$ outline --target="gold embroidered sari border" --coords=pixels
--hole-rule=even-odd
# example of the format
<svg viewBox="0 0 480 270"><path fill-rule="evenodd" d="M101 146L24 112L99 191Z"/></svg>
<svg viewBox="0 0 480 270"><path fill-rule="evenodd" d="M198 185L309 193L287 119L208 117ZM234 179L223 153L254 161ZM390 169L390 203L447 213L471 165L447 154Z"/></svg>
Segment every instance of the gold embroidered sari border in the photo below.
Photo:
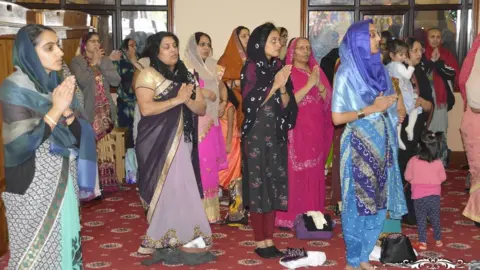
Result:
<svg viewBox="0 0 480 270"><path fill-rule="evenodd" d="M200 226L196 225L193 229L193 237L189 241L185 242L179 240L177 235L177 231L174 229L169 229L161 238L157 240L153 239L147 235L144 237L143 245L149 248L161 249L162 248L178 248L198 238L198 237L202 237L207 247L212 247L212 237L204 233L200 230Z"/></svg>
<svg viewBox="0 0 480 270"><path fill-rule="evenodd" d="M201 143L206 137L214 124L214 121L212 120L210 120L206 128L202 130L202 132L203 133L199 134L199 137L198 142Z"/></svg>
<svg viewBox="0 0 480 270"><path fill-rule="evenodd" d="M147 216L147 220L149 224L152 219L154 211L155 211L158 200L160 196L166 179L171 165L178 149L179 143L182 138L183 130L183 114L184 113L180 112L179 117L179 122L177 128L176 134L171 147L169 151L164 165L157 184L154 194L150 202L148 209Z"/></svg>

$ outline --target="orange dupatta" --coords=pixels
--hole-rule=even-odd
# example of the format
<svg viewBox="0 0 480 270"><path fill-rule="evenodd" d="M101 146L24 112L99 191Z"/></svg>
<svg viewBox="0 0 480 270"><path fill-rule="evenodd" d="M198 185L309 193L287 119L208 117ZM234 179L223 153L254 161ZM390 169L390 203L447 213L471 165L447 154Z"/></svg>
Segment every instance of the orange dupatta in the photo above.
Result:
<svg viewBox="0 0 480 270"><path fill-rule="evenodd" d="M236 33L236 29L234 29L228 42L224 53L218 61L218 65L225 67L225 71L222 79L225 83L231 80L240 80L240 74L247 57L244 49ZM243 98L242 97L240 84L232 88L232 83L227 85L233 92L239 103L239 108L236 109L237 126L239 129L242 125L244 119L244 115L242 109Z"/></svg>

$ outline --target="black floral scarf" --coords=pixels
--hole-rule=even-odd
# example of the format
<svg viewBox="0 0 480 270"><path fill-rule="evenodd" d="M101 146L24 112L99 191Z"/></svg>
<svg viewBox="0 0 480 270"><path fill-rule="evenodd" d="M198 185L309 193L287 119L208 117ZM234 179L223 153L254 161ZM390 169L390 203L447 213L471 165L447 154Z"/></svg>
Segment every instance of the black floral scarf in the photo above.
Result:
<svg viewBox="0 0 480 270"><path fill-rule="evenodd" d="M251 35L247 47L247 52L248 58L242 69L241 76L241 84L243 100L243 110L245 117L242 128L242 136L246 136L255 123L256 115L269 93L273 85L276 73L280 71L283 65L279 58L272 58L269 62L265 54L265 47L268 37L272 31L276 30L275 26L269 22L256 28ZM283 107L280 91L277 91L272 98L276 101L274 108L276 116L277 126L277 136L280 141L286 141L287 137L287 131L294 128L298 112L298 108L293 91L293 86L289 78L286 87L290 100L287 106Z"/></svg>

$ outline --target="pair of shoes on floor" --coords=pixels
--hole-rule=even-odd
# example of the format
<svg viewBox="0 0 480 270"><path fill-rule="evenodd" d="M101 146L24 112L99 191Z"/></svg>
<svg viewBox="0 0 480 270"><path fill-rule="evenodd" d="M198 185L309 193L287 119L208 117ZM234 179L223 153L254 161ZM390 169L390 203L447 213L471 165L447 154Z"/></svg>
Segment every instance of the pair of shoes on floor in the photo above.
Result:
<svg viewBox="0 0 480 270"><path fill-rule="evenodd" d="M142 261L143 265L149 266L154 264L163 263L166 265L198 265L208 263L215 260L216 256L209 251L197 253L191 253L187 252L177 249L163 248L165 249L157 249L153 254L152 258L147 260Z"/></svg>
<svg viewBox="0 0 480 270"><path fill-rule="evenodd" d="M423 251L427 250L427 243L423 242L418 242L414 244L413 243L413 248L417 250Z"/></svg>
<svg viewBox="0 0 480 270"><path fill-rule="evenodd" d="M305 251L303 248L299 249L291 249L287 248L287 252L286 256L282 258L279 262L281 265L289 269L294 269L304 267L316 266L320 266L324 264L326 260L326 256L324 252L316 251Z"/></svg>
<svg viewBox="0 0 480 270"><path fill-rule="evenodd" d="M267 259L275 258L279 258L284 256L284 253L283 253L274 246L269 246L271 247L261 248L257 248L255 249L255 253L262 258Z"/></svg>
<svg viewBox="0 0 480 270"><path fill-rule="evenodd" d="M341 213L339 204L337 204L339 203L335 204L334 213L336 216L340 216Z"/></svg>
<svg viewBox="0 0 480 270"><path fill-rule="evenodd" d="M152 255L154 253L156 249L154 248L147 247L143 245L141 245L137 251L137 253L144 255Z"/></svg>
<svg viewBox="0 0 480 270"><path fill-rule="evenodd" d="M224 225L235 226L239 226L244 225L244 226L248 225L248 215L246 211L245 211L242 218L239 220L231 220L229 215L227 215L222 224Z"/></svg>
<svg viewBox="0 0 480 270"><path fill-rule="evenodd" d="M296 260L307 257L308 255L304 248L287 248L285 255L280 261L285 262L285 263L291 261Z"/></svg>

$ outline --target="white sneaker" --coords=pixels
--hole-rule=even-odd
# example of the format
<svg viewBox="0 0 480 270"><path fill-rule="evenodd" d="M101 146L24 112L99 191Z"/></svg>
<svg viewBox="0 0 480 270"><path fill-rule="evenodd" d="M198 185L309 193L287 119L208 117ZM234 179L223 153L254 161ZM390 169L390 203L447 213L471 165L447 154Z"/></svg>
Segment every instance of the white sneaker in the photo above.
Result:
<svg viewBox="0 0 480 270"><path fill-rule="evenodd" d="M206 243L204 241L202 237L199 237L194 240L184 245L183 247L188 248L204 248L206 247Z"/></svg>
<svg viewBox="0 0 480 270"><path fill-rule="evenodd" d="M307 251L308 256L297 260L286 262L282 262L280 259L279 263L283 266L289 269L294 269L303 267L316 266L320 266L324 264L326 260L326 256L324 252L316 251Z"/></svg>

